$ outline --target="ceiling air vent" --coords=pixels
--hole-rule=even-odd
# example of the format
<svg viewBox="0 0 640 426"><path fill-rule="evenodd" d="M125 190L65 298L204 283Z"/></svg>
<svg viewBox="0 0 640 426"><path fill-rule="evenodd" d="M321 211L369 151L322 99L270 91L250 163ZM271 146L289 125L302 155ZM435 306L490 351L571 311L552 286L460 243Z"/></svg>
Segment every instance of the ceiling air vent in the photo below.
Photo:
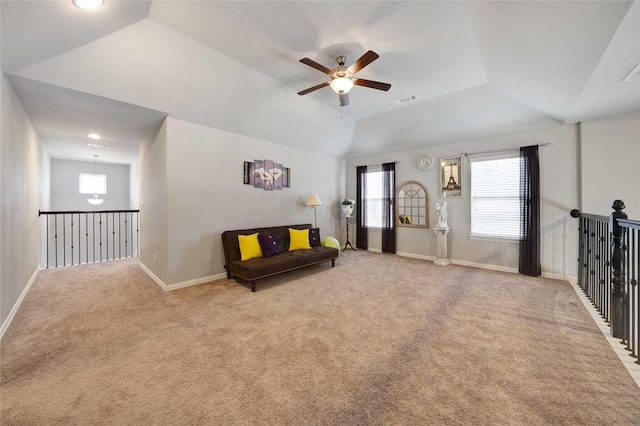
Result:
<svg viewBox="0 0 640 426"><path fill-rule="evenodd" d="M640 63L634 67L622 81L623 82L627 82L640 79Z"/></svg>
<svg viewBox="0 0 640 426"><path fill-rule="evenodd" d="M415 95L412 95L407 97L399 99L394 101L394 104L399 105L401 105L410 102L416 101L419 98Z"/></svg>

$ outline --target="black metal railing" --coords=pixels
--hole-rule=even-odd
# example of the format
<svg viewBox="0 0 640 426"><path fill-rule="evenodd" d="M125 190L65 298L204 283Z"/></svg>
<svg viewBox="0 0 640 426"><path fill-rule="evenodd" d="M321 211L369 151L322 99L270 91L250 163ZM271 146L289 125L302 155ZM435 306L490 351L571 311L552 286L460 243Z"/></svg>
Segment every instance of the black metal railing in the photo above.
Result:
<svg viewBox="0 0 640 426"><path fill-rule="evenodd" d="M39 211L39 215L46 219L41 223L44 248L43 253L46 257L45 263L47 268L95 262L139 256L139 210L103 210L101 211Z"/></svg>
<svg viewBox="0 0 640 426"><path fill-rule="evenodd" d="M578 284L611 328L612 336L621 339L638 363L640 332L640 295L638 289L640 278L640 242L639 237L640 221L628 220L626 214L622 211L625 207L621 200L615 200L612 207L614 211L609 217L583 213L575 209L571 211L571 216L579 219Z"/></svg>

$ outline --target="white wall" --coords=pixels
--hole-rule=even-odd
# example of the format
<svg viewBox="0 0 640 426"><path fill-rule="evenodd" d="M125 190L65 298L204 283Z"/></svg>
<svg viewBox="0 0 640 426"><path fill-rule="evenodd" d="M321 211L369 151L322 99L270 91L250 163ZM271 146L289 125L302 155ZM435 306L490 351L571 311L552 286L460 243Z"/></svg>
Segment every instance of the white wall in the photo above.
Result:
<svg viewBox="0 0 640 426"><path fill-rule="evenodd" d="M140 197L141 193L140 184L140 165L139 160L132 163L129 167L129 208L133 210L140 209Z"/></svg>
<svg viewBox="0 0 640 426"><path fill-rule="evenodd" d="M630 219L640 220L640 112L633 112L582 123L582 142L581 146L582 168L581 172L582 178L581 186L583 197L581 210L587 213L609 215L612 211L611 206L613 201L617 199L623 200L626 206L625 211Z"/></svg>
<svg viewBox="0 0 640 426"><path fill-rule="evenodd" d="M140 262L159 279L164 282L166 281L167 265L167 167L167 120L165 120L160 127L149 134L140 143L140 184L141 189L140 200Z"/></svg>
<svg viewBox="0 0 640 426"><path fill-rule="evenodd" d="M344 196L344 161L329 156L307 152L299 149L169 118L167 128L167 270L166 284L173 284L223 273L224 259L220 235L226 230L315 222L313 208L304 206L308 194L316 192L324 204L317 209L318 223L322 235L338 235L340 228L338 201ZM291 187L280 190L267 191L243 184L243 162L257 159L270 159L291 169Z"/></svg>
<svg viewBox="0 0 640 426"><path fill-rule="evenodd" d="M130 175L129 165L102 163L98 158L97 173L107 175L107 194L99 196L105 201L99 205L91 205L86 201L93 196L79 193L79 173L93 174L96 169L95 162L90 162L56 159L51 159L51 206L53 210L125 210L130 209L130 200L129 195L130 183L129 179Z"/></svg>
<svg viewBox="0 0 640 426"><path fill-rule="evenodd" d="M441 158L499 149L516 149L522 146L551 143L549 147L541 147L539 151L541 167L541 218L542 268L545 275L576 276L576 247L577 223L570 218L569 211L577 206L576 155L575 132L573 125L524 134L483 139L453 144L426 147L421 150L414 150L349 159L347 163L347 192L350 198L355 198L356 190L355 167L359 165L372 165L392 161L400 161L396 166L396 187L409 180L419 181L426 187L429 195L431 226L435 223L435 202L447 201L449 227L449 256L457 262L475 265L488 265L507 270L518 270L518 245L512 242L505 242L469 239L470 229L470 176L468 158L464 163L464 197L441 200L439 190L439 170L437 164L425 173L416 167L416 161L420 154L429 153L437 161ZM435 256L435 237L432 229L397 227L397 253L406 255L427 258ZM381 248L380 231L369 231L369 248L375 250ZM355 231L351 239L355 242Z"/></svg>
<svg viewBox="0 0 640 426"><path fill-rule="evenodd" d="M3 73L0 84L1 117L0 150L0 203L1 209L0 238L0 322L4 325L23 292L37 271L40 257L40 239L38 209L49 209L48 191L40 189L48 186L47 172L49 168L48 155L44 152L33 126Z"/></svg>

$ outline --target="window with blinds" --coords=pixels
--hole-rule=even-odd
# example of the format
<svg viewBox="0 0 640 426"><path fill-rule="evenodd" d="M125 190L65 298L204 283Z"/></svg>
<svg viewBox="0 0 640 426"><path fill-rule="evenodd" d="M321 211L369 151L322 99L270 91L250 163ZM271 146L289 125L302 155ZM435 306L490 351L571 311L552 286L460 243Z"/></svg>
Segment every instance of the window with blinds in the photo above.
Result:
<svg viewBox="0 0 640 426"><path fill-rule="evenodd" d="M481 237L515 239L520 239L520 159L517 153L510 156L470 159L471 169L471 235Z"/></svg>
<svg viewBox="0 0 640 426"><path fill-rule="evenodd" d="M372 228L382 228L383 188L383 172L381 171L368 171L366 177L366 194L365 194L367 202L366 222L366 226Z"/></svg>

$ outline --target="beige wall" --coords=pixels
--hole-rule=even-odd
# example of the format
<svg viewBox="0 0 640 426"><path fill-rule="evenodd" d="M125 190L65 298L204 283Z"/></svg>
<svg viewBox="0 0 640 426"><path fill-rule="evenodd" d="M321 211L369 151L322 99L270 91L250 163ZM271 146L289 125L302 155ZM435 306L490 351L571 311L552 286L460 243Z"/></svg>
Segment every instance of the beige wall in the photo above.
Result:
<svg viewBox="0 0 640 426"><path fill-rule="evenodd" d="M0 158L0 295L0 323L5 324L21 295L38 269L40 256L40 239L38 209L48 209L49 180L48 182L49 158L43 150L32 124L3 74L0 83L1 119L0 150L2 154Z"/></svg>
<svg viewBox="0 0 640 426"><path fill-rule="evenodd" d="M581 186L583 197L581 209L588 213L607 215L611 213L612 202L616 199L624 200L626 207L625 211L630 219L640 220L640 112L634 112L582 123L582 147L581 151L582 163L581 171L582 181Z"/></svg>
<svg viewBox="0 0 640 426"><path fill-rule="evenodd" d="M577 222L568 215L571 209L580 208L578 200L582 199L582 210L589 213L609 215L612 201L617 198L624 199L630 219L640 220L640 167L640 114L635 112L582 123L580 133L577 126L571 125L527 133L437 146L430 146L423 149L352 158L347 161L347 192L352 199L356 195L355 170L356 165L372 165L395 160L400 162L396 167L396 182L398 186L409 180L416 180L424 184L429 192L432 224L435 203L445 201L439 198L439 176L437 166L426 172L418 170L415 162L420 154L429 153L436 159L468 153L515 148L528 145L548 143L552 145L540 148L541 178L541 216L542 268L545 275L564 277L576 277ZM447 199L450 230L449 239L449 255L455 261L479 266L486 265L507 270L516 270L518 265L518 245L511 242L469 239L470 230L469 163L467 159L464 164L465 197L457 199ZM405 255L427 258L435 255L434 235L431 229L398 228L397 252ZM372 229L369 233L369 248L375 250L381 249L380 232ZM350 239L355 242L355 232ZM581 173L582 183L578 180Z"/></svg>
<svg viewBox="0 0 640 426"><path fill-rule="evenodd" d="M245 136L169 118L167 132L167 273L166 284L173 284L224 273L221 234L225 230L304 223L314 223L313 208L304 206L308 194L315 192L325 204L317 209L318 223L322 235L336 235L340 230L338 204L345 185L343 160ZM243 162L257 159L270 159L291 169L291 187L280 190L268 191L243 184Z"/></svg>
<svg viewBox="0 0 640 426"><path fill-rule="evenodd" d="M404 181L417 180L426 187L429 195L430 215L430 224L436 223L434 203L448 201L448 222L451 229L448 236L449 257L459 263L480 266L485 265L504 270L518 270L518 246L515 242L470 239L470 176L468 158L464 162L464 196L460 198L441 199L439 191L439 169L437 164L425 173L416 167L416 159L423 153L432 155L437 162L441 158L494 150L513 149L528 145L551 143L552 145L540 148L542 205L541 209L542 269L549 276L576 276L576 255L575 243L577 224L572 222L568 212L577 205L576 157L575 134L573 125L523 134L482 139L453 144L426 147L420 150L405 151L350 159L347 164L347 187L350 198L356 198L355 167L364 164L371 165L391 161L400 161L396 166L396 185L400 186ZM435 256L435 236L432 229L398 227L397 232L397 253L426 259ZM380 249L380 231L369 231L369 249ZM355 233L350 240L355 242Z"/></svg>

